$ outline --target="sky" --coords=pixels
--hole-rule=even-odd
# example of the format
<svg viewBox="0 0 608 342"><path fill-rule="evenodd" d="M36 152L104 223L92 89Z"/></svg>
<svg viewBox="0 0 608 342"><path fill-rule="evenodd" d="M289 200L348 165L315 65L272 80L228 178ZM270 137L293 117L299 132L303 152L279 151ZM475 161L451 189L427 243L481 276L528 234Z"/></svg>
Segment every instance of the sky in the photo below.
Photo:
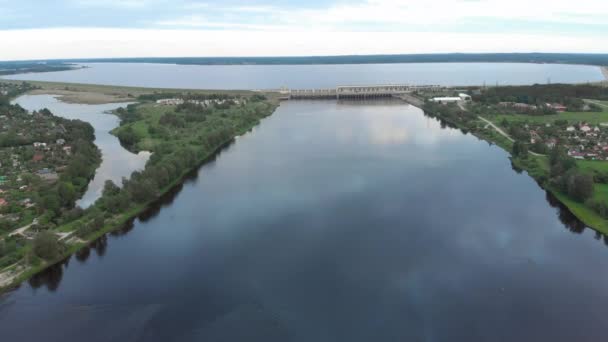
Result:
<svg viewBox="0 0 608 342"><path fill-rule="evenodd" d="M608 53L608 0L434 0L430 1L390 0L216 0L210 1L180 0L0 0L0 60L50 59L55 58L236 56L298 56L321 55L475 52L559 52Z"/></svg>

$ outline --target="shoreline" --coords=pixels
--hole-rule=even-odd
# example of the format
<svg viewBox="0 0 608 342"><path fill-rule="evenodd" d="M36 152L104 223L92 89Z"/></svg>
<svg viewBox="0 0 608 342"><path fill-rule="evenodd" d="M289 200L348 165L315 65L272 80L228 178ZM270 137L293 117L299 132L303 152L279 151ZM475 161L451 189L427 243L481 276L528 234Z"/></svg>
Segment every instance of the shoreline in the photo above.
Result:
<svg viewBox="0 0 608 342"><path fill-rule="evenodd" d="M155 205L162 203L165 197L184 184L190 174L197 171L206 164L217 156L225 148L233 143L237 137L246 134L261 123L263 119L268 117L274 114L281 103L275 99L268 99L273 106L267 115L259 119L251 125L236 132L228 139L222 142L199 160L194 167L185 169L178 177L163 188L159 190L155 198L145 203L139 205L121 214L117 214L110 223L83 239L78 239L72 244L67 246L67 248L58 258L48 261L43 261L38 265L33 265L25 266L21 265L22 260L0 271L0 297L13 290L18 288L23 282L35 275L49 268L65 261L77 252L93 243L98 239L107 234L123 228L128 224L155 207ZM69 222L64 227L72 226L75 222ZM61 226L56 229L62 231ZM217 90L215 93L222 92Z"/></svg>
<svg viewBox="0 0 608 342"><path fill-rule="evenodd" d="M608 66L601 66L600 68L603 75L605 79L605 81L607 81L608 83Z"/></svg>
<svg viewBox="0 0 608 342"><path fill-rule="evenodd" d="M559 202L566 209L583 224L587 227L595 231L608 236L608 221L600 216L589 208L567 197L549 186L544 186L539 180L534 177L518 158L514 158L508 148L509 141L499 141L484 133L471 131L455 122L445 119L441 115L419 107L418 108L431 116L439 119L466 133L469 133L481 140L485 141L498 147L510 155L509 159L512 163L522 170L531 178L536 181L539 187L553 195ZM534 158L546 158L543 156L530 155ZM605 71L608 72L608 67Z"/></svg>

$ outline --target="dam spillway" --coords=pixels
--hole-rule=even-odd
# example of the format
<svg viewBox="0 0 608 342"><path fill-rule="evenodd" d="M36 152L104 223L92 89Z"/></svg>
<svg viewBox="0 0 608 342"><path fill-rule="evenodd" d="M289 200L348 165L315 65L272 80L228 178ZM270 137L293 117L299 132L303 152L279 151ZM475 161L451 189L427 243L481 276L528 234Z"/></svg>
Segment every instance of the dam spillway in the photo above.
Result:
<svg viewBox="0 0 608 342"><path fill-rule="evenodd" d="M370 86L339 86L335 88L311 89L283 89L279 92L286 98L291 99L363 99L389 97L413 93L420 91L431 92L439 92L445 88L438 85L372 85Z"/></svg>

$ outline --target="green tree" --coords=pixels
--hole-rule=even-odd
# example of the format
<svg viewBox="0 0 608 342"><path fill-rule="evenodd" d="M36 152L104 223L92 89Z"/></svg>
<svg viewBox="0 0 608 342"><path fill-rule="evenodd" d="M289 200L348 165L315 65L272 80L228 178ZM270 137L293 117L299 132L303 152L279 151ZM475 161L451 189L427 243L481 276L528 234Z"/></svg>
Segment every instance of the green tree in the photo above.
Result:
<svg viewBox="0 0 608 342"><path fill-rule="evenodd" d="M35 237L33 241L33 251L35 255L43 259L48 260L52 260L58 258L61 254L63 248L56 235L49 231L40 231Z"/></svg>
<svg viewBox="0 0 608 342"><path fill-rule="evenodd" d="M69 183L65 182L60 182L57 189L61 206L67 207L72 205L76 199L76 192L73 185Z"/></svg>
<svg viewBox="0 0 608 342"><path fill-rule="evenodd" d="M578 172L575 172L568 177L567 189L568 195L579 202L583 202L593 196L594 190L593 177L590 175Z"/></svg>

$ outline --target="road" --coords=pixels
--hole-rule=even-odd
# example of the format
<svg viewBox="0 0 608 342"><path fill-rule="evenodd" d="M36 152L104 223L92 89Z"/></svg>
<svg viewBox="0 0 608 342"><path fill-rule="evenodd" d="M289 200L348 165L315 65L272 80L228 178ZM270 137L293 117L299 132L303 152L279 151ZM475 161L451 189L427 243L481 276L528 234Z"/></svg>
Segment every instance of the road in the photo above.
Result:
<svg viewBox="0 0 608 342"><path fill-rule="evenodd" d="M597 102L593 100L586 99L585 101L602 107L607 108L608 108L608 105L607 105L603 103Z"/></svg>
<svg viewBox="0 0 608 342"><path fill-rule="evenodd" d="M477 117L492 127L500 134L502 135L510 141L513 142L516 141L512 138L505 132L499 127L489 120L483 117L479 116ZM536 156L546 156L542 154L541 154L531 151L529 151L530 154Z"/></svg>
<svg viewBox="0 0 608 342"><path fill-rule="evenodd" d="M25 237L25 236L23 233L33 225L34 225L38 223L38 219L36 218L31 223L27 225L17 229L9 234L9 237L17 235L21 235Z"/></svg>

